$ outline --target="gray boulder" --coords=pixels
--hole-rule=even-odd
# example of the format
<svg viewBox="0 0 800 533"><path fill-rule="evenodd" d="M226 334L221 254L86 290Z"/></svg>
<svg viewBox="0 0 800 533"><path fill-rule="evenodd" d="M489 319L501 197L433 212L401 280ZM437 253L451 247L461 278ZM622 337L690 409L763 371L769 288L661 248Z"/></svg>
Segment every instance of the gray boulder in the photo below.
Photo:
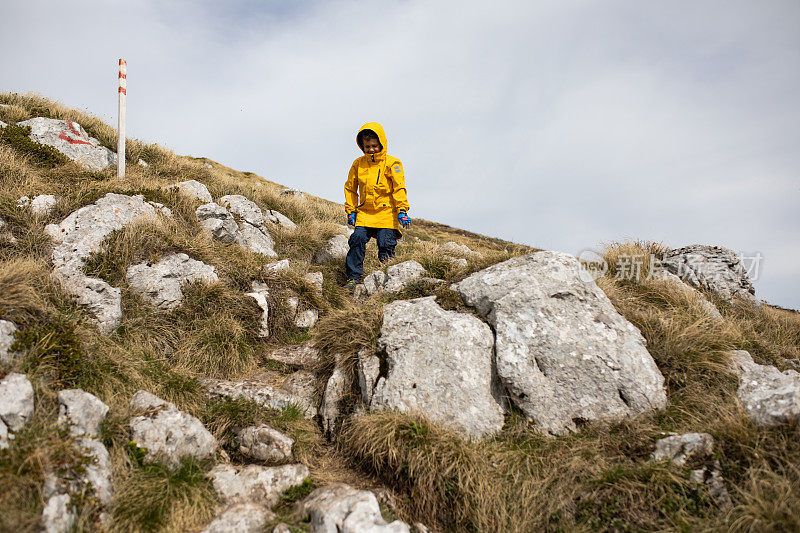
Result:
<svg viewBox="0 0 800 533"><path fill-rule="evenodd" d="M109 407L95 396L80 389L67 389L59 392L57 396L59 405L58 423L68 429L70 434L74 436L80 436L99 437L101 425L108 413Z"/></svg>
<svg viewBox="0 0 800 533"><path fill-rule="evenodd" d="M32 141L52 147L73 161L86 168L93 171L100 171L117 165L117 157L115 153L102 145L97 139L90 137L80 124L69 120L60 120L40 117L16 123L20 126L26 126L32 128L29 136Z"/></svg>
<svg viewBox="0 0 800 533"><path fill-rule="evenodd" d="M442 258L453 267L456 269L466 269L468 266L468 262L466 258L458 258L446 255Z"/></svg>
<svg viewBox="0 0 800 533"><path fill-rule="evenodd" d="M239 452L245 456L260 461L283 462L292 459L292 449L294 440L268 425L261 425L259 426L250 426L243 428L237 432L237 441L239 445Z"/></svg>
<svg viewBox="0 0 800 533"><path fill-rule="evenodd" d="M36 216L47 216L57 204L57 200L55 196L46 194L44 195L38 195L32 200L27 196L20 197L16 205L19 207L25 207L30 208L31 212Z"/></svg>
<svg viewBox="0 0 800 533"><path fill-rule="evenodd" d="M389 523L382 517L379 504L374 494L370 491L354 489L348 485L340 483L335 483L315 490L302 502L298 506L298 513L301 517L310 519L312 533L410 533L408 525L398 520Z"/></svg>
<svg viewBox="0 0 800 533"><path fill-rule="evenodd" d="M264 526L267 521L274 518L276 515L264 506L251 503L235 504L228 507L217 517L204 528L200 533L261 533L265 531Z"/></svg>
<svg viewBox="0 0 800 533"><path fill-rule="evenodd" d="M225 243L230 243L239 242L241 239L239 228L233 216L223 207L215 203L209 202L197 208L196 213L200 226L215 239Z"/></svg>
<svg viewBox="0 0 800 533"><path fill-rule="evenodd" d="M9 432L19 431L34 414L34 391L30 382L25 374L9 373L0 382L0 418Z"/></svg>
<svg viewBox="0 0 800 533"><path fill-rule="evenodd" d="M132 442L146 451L145 460L149 462L158 462L170 467L177 467L184 456L204 459L210 456L217 450L218 444L214 437L197 418L178 410L175 406L145 391L138 391L130 401L131 410L142 413L131 418Z"/></svg>
<svg viewBox="0 0 800 533"><path fill-rule="evenodd" d="M157 221L156 209L146 202L142 195L130 196L109 193L92 204L82 207L71 214L60 223L46 225L45 232L57 243L51 254L54 266L53 275L67 292L76 297L78 303L86 307L93 316L101 331L106 332L113 330L118 325L122 315L120 290L99 279L86 276L83 271L84 262L91 254L100 250L101 243L110 234L136 221Z"/></svg>
<svg viewBox="0 0 800 533"><path fill-rule="evenodd" d="M732 302L734 298L739 298L756 306L761 306L755 295L755 289L739 256L733 251L723 247L703 245L692 245L683 248L672 250L663 258L662 265L671 272L692 286L709 291L726 302Z"/></svg>
<svg viewBox="0 0 800 533"><path fill-rule="evenodd" d="M57 493L48 497L42 513L42 530L46 533L66 533L73 530L75 519L75 515L70 506L71 496L67 493Z"/></svg>
<svg viewBox="0 0 800 533"><path fill-rule="evenodd" d="M358 358L356 366L357 373L362 399L366 405L370 404L375 386L379 377L380 369L380 357L363 348L358 354Z"/></svg>
<svg viewBox="0 0 800 533"><path fill-rule="evenodd" d="M294 464L271 467L255 465L249 465L240 469L232 465L221 464L217 466L209 473L214 487L224 504L252 503L271 506L278 502L280 494L291 487L302 484L305 479L311 474L304 464Z"/></svg>
<svg viewBox="0 0 800 533"><path fill-rule="evenodd" d="M204 203L209 203L213 201L213 199L207 187L203 184L195 180L189 180L180 182L175 185L179 192L187 197L199 200Z"/></svg>
<svg viewBox="0 0 800 533"><path fill-rule="evenodd" d="M344 260L349 250L348 237L344 235L338 234L331 237L316 253L311 263L318 264L322 264L330 262L336 262Z"/></svg>
<svg viewBox="0 0 800 533"><path fill-rule="evenodd" d="M171 310L177 308L182 303L183 295L182 289L183 285L189 282L202 282L210 284L219 281L214 267L192 259L187 254L179 253L167 256L155 263L143 263L130 266L127 271L126 278L131 288L142 296L145 301L162 310Z"/></svg>
<svg viewBox="0 0 800 533"><path fill-rule="evenodd" d="M452 427L469 438L479 438L500 430L504 420L502 408L493 394L492 372L493 340L491 329L474 316L444 310L437 305L433 296L406 301L395 301L385 306L378 348L386 351L388 362L388 375L378 379L370 404L370 410L393 409L403 412L415 412L423 414L435 422Z"/></svg>
<svg viewBox="0 0 800 533"><path fill-rule="evenodd" d="M227 208L231 213L247 223L258 227L263 226L265 219L263 212L256 204L245 197L241 195L227 195L218 199L219 204Z"/></svg>
<svg viewBox="0 0 800 533"><path fill-rule="evenodd" d="M381 291L391 292L403 289L410 283L423 277L427 272L421 264L413 260L409 260L388 267L385 273L380 270L371 273L365 277L363 283L367 295L371 295Z"/></svg>
<svg viewBox="0 0 800 533"><path fill-rule="evenodd" d="M321 294L323 290L324 277L322 272L311 272L302 276L303 280L313 287L318 294Z"/></svg>
<svg viewBox="0 0 800 533"><path fill-rule="evenodd" d="M689 433L685 434L675 435L660 439L656 442L655 449L651 457L653 461L658 461L669 460L678 467L682 467L689 463L703 460L708 457L713 453L714 441L713 437L706 433Z"/></svg>
<svg viewBox="0 0 800 533"><path fill-rule="evenodd" d="M201 383L210 397L221 397L235 399L240 398L252 401L266 407L280 410L292 405L302 407L305 418L314 418L317 414L315 394L316 377L314 373L306 370L301 370L287 376L276 371L267 371L241 381L235 381L207 378L201 379Z"/></svg>
<svg viewBox="0 0 800 533"><path fill-rule="evenodd" d="M15 337L18 330L16 326L13 322L6 320L0 320L0 363L7 364L11 364L19 354L16 352L10 351L10 348L16 341Z"/></svg>
<svg viewBox="0 0 800 533"><path fill-rule="evenodd" d="M609 300L593 281L581 279L579 262L572 256L558 252L539 252L514 258L473 274L452 287L495 328L497 373L514 403L544 432L558 435L577 430L579 424L599 420L612 420L663 407L667 403L663 377L645 346L645 341L640 332L617 312Z"/></svg>
<svg viewBox="0 0 800 533"><path fill-rule="evenodd" d="M293 319L294 325L299 328L310 328L314 326L318 320L319 316L319 312L315 309L302 307L300 305L300 298L296 296L291 296L286 299L289 317Z"/></svg>
<svg viewBox="0 0 800 533"><path fill-rule="evenodd" d="M800 419L800 373L793 370L788 370L781 372L774 366L756 364L749 353L743 350L739 350L730 353L732 370L739 376L739 387L737 393L738 398L747 414L758 426L770 426Z"/></svg>

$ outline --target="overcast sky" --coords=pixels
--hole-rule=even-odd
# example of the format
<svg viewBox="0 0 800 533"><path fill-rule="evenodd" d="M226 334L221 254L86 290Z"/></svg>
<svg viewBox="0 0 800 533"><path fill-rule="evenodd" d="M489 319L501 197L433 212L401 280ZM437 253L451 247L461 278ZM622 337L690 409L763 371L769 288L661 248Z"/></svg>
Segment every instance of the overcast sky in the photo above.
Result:
<svg viewBox="0 0 800 533"><path fill-rule="evenodd" d="M412 215L525 244L573 253L623 239L655 240L676 247L697 243L722 245L747 255L763 255L755 284L758 298L800 309L800 1L649 1L323 1L46 1L4 2L0 19L0 91L35 92L116 122L117 58L128 60L128 136L165 145L182 154L207 157L334 201L343 201L342 187L352 160L359 154L353 137L361 124L378 120L386 129L390 153L404 161Z"/></svg>

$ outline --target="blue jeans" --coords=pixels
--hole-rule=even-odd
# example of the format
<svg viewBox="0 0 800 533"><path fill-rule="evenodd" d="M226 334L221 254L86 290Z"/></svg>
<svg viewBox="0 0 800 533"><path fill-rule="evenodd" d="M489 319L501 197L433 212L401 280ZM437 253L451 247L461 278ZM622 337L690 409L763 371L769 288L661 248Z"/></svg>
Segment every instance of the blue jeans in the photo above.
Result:
<svg viewBox="0 0 800 533"><path fill-rule="evenodd" d="M359 281L363 273L363 265L366 249L366 245L370 238L374 237L377 241L378 247L378 257L381 262L385 262L394 257L394 251L397 243L395 230L390 228L370 228L361 226L357 226L349 239L349 251L346 257L346 274L348 280L354 279Z"/></svg>

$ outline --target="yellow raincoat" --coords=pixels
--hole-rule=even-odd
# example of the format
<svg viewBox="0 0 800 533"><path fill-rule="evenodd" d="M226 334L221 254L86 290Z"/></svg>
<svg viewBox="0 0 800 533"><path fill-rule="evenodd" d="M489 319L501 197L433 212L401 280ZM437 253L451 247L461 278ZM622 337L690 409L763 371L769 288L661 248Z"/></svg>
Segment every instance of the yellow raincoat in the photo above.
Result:
<svg viewBox="0 0 800 533"><path fill-rule="evenodd" d="M382 148L379 153L361 156L355 160L351 166L344 188L345 198L345 209L347 213L357 213L356 225L374 228L392 228L400 231L400 226L397 218L400 211L408 211L410 207L406 195L404 172L400 160L387 154L387 142L383 127L377 122L363 124L359 131L372 130L377 134Z"/></svg>

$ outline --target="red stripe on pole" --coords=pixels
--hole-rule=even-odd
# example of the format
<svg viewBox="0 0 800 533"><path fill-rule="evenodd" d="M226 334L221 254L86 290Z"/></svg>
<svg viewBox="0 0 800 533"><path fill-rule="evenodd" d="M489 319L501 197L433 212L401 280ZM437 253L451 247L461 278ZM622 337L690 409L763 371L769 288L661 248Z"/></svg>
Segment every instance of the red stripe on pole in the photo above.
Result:
<svg viewBox="0 0 800 533"><path fill-rule="evenodd" d="M126 91L126 89L122 87L119 87L118 93L119 92L123 94L127 94Z"/></svg>
<svg viewBox="0 0 800 533"><path fill-rule="evenodd" d="M120 72L119 74L119 78L124 79L128 78L127 77L127 75Z"/></svg>

